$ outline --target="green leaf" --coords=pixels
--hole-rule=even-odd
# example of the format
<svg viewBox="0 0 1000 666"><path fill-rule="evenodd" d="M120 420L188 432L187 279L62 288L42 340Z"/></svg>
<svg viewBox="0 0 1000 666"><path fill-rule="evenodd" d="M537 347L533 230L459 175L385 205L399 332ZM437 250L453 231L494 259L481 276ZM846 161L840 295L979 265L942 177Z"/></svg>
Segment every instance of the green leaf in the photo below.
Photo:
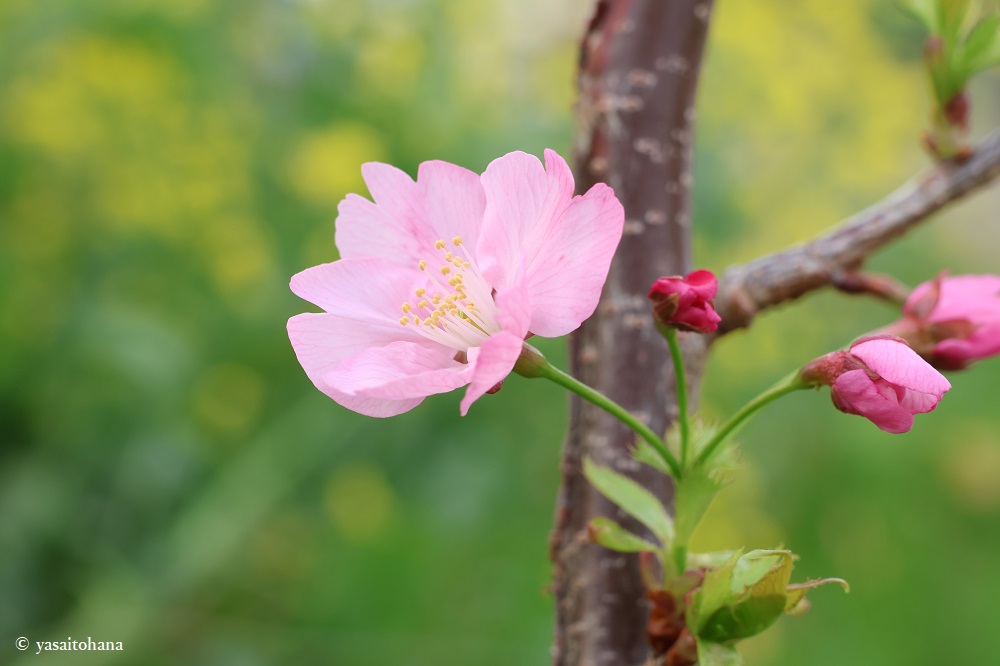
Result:
<svg viewBox="0 0 1000 666"><path fill-rule="evenodd" d="M712 615L732 600L731 581L732 574L738 560L743 554L742 549L733 552L728 559L717 567L706 572L700 588L694 595L693 603L688 607L687 618L688 626L692 628L695 636L700 636L700 631L705 619Z"/></svg>
<svg viewBox="0 0 1000 666"><path fill-rule="evenodd" d="M706 641L699 640L697 644L698 654L698 666L742 666L743 662L741 655L734 647Z"/></svg>
<svg viewBox="0 0 1000 666"><path fill-rule="evenodd" d="M628 531L612 520L602 517L591 519L588 531L589 538L596 543L606 548L620 552L655 552L659 550L658 546Z"/></svg>
<svg viewBox="0 0 1000 666"><path fill-rule="evenodd" d="M716 551L702 553L694 552L688 554L688 559L689 565L696 568L713 569L720 566L732 557L734 551Z"/></svg>
<svg viewBox="0 0 1000 666"><path fill-rule="evenodd" d="M583 460L583 472L592 485L603 495L648 528L657 538L663 547L667 548L672 544L674 537L674 527L673 522L661 502L650 492L635 481L608 468L596 465L588 457Z"/></svg>
<svg viewBox="0 0 1000 666"><path fill-rule="evenodd" d="M696 467L689 470L681 480L675 485L675 513L677 520L675 528L679 543L688 543L693 532L717 494L724 484L715 480L711 472L702 467Z"/></svg>
<svg viewBox="0 0 1000 666"><path fill-rule="evenodd" d="M981 20L972 30L959 51L957 66L966 77L990 68L1000 62L1000 16L994 15Z"/></svg>
<svg viewBox="0 0 1000 666"><path fill-rule="evenodd" d="M955 45L959 42L959 36L968 17L971 6L971 0L936 0L938 10L939 32L946 44Z"/></svg>
<svg viewBox="0 0 1000 666"><path fill-rule="evenodd" d="M900 0L899 3L900 8L907 12L925 26L929 33L934 34L940 34L940 26L936 0Z"/></svg>
<svg viewBox="0 0 1000 666"><path fill-rule="evenodd" d="M713 613L702 617L698 636L708 641L724 643L751 637L760 633L771 625L784 611L786 604L786 591L791 572L793 557L789 551L768 551L758 550L745 554L734 564L730 581L730 599Z"/></svg>
<svg viewBox="0 0 1000 666"><path fill-rule="evenodd" d="M699 639L714 643L729 643L756 635L771 625L785 610L787 599L787 589L794 557L791 552L782 550L757 550L744 554L737 552L722 566L707 573L692 607L693 613L688 626L693 626Z"/></svg>

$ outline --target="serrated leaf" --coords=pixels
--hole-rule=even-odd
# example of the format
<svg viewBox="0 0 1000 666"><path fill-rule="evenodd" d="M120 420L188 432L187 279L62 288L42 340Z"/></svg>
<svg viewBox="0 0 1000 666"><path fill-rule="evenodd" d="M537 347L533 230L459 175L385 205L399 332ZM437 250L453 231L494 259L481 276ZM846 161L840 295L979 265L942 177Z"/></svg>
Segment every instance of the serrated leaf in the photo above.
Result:
<svg viewBox="0 0 1000 666"><path fill-rule="evenodd" d="M643 439L639 438L631 452L632 457L637 461L653 468L672 478L673 472L665 461L660 453L653 446Z"/></svg>
<svg viewBox="0 0 1000 666"><path fill-rule="evenodd" d="M655 552L659 550L658 546L628 531L612 520L604 517L599 517L591 520L588 531L589 538L596 543L608 549L620 552Z"/></svg>
<svg viewBox="0 0 1000 666"><path fill-rule="evenodd" d="M808 581L804 583L789 585L787 591L787 599L784 612L790 615L800 615L804 613L808 610L809 604L806 598L808 591L815 588L823 585L835 583L841 585L846 593L850 593L850 586L845 580L837 578L826 578L821 580Z"/></svg>
<svg viewBox="0 0 1000 666"><path fill-rule="evenodd" d="M898 5L904 10L920 22L932 34L940 34L940 26L937 8L936 0L899 0Z"/></svg>
<svg viewBox="0 0 1000 666"><path fill-rule="evenodd" d="M698 641L697 645L698 653L698 666L742 666L743 662L741 655L734 647L705 641Z"/></svg>
<svg viewBox="0 0 1000 666"><path fill-rule="evenodd" d="M958 67L966 77L990 68L1000 62L1000 16L994 15L983 19L974 27L962 46L958 58Z"/></svg>
<svg viewBox="0 0 1000 666"><path fill-rule="evenodd" d="M674 527L673 522L663 505L651 492L633 480L608 468L596 465L588 457L583 460L583 471L585 476L598 491L628 514L632 516L648 528L657 538L665 549L671 546L674 538Z"/></svg>

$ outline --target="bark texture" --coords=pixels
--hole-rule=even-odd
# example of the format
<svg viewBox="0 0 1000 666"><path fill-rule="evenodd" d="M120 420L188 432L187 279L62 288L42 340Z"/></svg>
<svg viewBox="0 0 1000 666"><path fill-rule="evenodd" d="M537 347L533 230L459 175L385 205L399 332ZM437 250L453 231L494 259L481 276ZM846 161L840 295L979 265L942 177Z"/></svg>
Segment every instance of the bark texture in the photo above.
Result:
<svg viewBox="0 0 1000 666"><path fill-rule="evenodd" d="M625 231L596 314L571 339L571 372L639 416L656 431L663 432L677 413L669 352L652 323L646 293L654 279L662 275L683 274L691 269L691 218L692 154L695 91L712 5L711 0L608 0L600 1L581 44L577 140L574 149L575 173L580 193L601 180L612 186L625 207ZM563 476L551 546L555 569L554 591L558 608L553 662L559 666L627 666L647 663L648 653L645 630L648 608L635 559L586 543L586 526L593 516L610 516L637 530L585 481L580 468L584 456L632 475L666 501L673 491L662 475L647 473L627 455L635 435L607 414L574 397L562 467ZM706 348L698 335L684 340L690 383L697 385Z"/></svg>

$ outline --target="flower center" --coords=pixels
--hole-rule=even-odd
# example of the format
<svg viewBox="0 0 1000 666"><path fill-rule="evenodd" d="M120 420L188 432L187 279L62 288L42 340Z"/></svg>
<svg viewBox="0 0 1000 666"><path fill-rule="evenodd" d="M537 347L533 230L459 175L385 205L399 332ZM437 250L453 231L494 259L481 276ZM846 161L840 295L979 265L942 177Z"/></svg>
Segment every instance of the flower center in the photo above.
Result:
<svg viewBox="0 0 1000 666"><path fill-rule="evenodd" d="M437 271L427 269L430 262L420 259L418 267L427 274L431 284L429 288L415 289L416 303L404 302L401 306L404 316L399 319L400 325L413 327L423 336L459 351L479 346L491 335L502 330L495 319L495 307L491 288L464 249L462 238L457 236L450 241L455 248L454 252L446 250L448 244L443 240L436 241L435 246L444 262Z"/></svg>

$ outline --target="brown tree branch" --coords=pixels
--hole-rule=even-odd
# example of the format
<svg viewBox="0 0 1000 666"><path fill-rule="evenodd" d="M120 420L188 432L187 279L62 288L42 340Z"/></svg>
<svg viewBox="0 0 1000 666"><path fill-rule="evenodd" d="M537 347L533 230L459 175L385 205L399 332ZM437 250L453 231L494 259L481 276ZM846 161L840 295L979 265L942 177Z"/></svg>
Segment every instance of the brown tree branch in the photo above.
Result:
<svg viewBox="0 0 1000 666"><path fill-rule="evenodd" d="M676 413L673 374L666 345L653 326L645 293L658 276L687 272L691 265L691 169L695 91L712 0L601 0L581 45L577 139L574 152L577 187L582 193L598 180L609 183L625 207L625 230L596 313L571 339L571 372L645 420L654 431L664 432ZM554 659L556 666L637 666L645 663L649 652L645 634L648 609L636 559L586 543L586 526L594 516L610 516L639 531L585 481L580 468L584 455L631 475L667 502L673 493L667 477L632 462L628 451L636 436L606 413L573 397L562 467L563 476L551 544L557 614ZM688 351L688 378L697 385L705 346L698 341Z"/></svg>
<svg viewBox="0 0 1000 666"><path fill-rule="evenodd" d="M909 182L882 201L846 220L831 231L807 243L727 269L720 284L716 307L722 317L719 334L748 326L759 312L837 281L844 272L855 270L873 253L908 231L943 207L1000 176L1000 132L995 132L983 141L968 160L958 165L941 165Z"/></svg>

